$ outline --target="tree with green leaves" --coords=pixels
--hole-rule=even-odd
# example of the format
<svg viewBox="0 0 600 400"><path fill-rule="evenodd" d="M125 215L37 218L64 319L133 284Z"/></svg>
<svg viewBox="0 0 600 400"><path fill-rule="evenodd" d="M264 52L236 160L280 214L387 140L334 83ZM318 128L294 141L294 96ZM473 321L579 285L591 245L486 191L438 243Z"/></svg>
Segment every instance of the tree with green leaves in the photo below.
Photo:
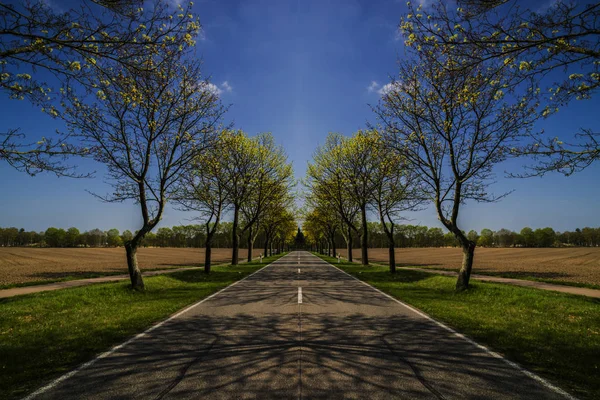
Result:
<svg viewBox="0 0 600 400"><path fill-rule="evenodd" d="M224 212L231 204L226 189L229 178L225 164L227 156L224 152L226 148L223 141L218 139L211 151L201 153L194 159L179 183L176 189L175 201L186 211L194 211L199 214L197 218L205 223L205 250L204 271L210 274L211 264L211 259L214 237L220 226L221 219ZM221 133L227 137L228 133Z"/></svg>
<svg viewBox="0 0 600 400"><path fill-rule="evenodd" d="M359 236L362 232L358 219L360 215L360 205L349 196L346 184L346 176L342 169L342 147L347 139L340 134L330 133L327 138L325 143L316 150L313 156L313 162L309 164L305 181L305 185L315 202L320 202L336 213L338 217L342 221L344 226L341 230L347 245L347 257L350 262L353 258L352 254L353 232Z"/></svg>
<svg viewBox="0 0 600 400"><path fill-rule="evenodd" d="M389 149L405 159L407 164L420 176L427 197L435 207L438 218L445 228L455 236L463 249L463 261L456 284L456 291L468 289L476 244L468 239L459 226L460 208L466 201L493 202L503 198L489 193L488 188L493 181L493 167L512 156L516 147L526 138L530 137L537 103L535 93L517 96L510 90L515 77L509 64L494 68L486 63L471 65L466 57L458 58L443 46L422 46L432 38L414 28L410 22L405 21L403 25L410 56L399 62L398 78L392 84L391 90L383 96L381 103L374 110L384 125ZM474 53L477 47L470 47Z"/></svg>
<svg viewBox="0 0 600 400"><path fill-rule="evenodd" d="M127 261L132 287L137 290L144 290L144 284L137 260L137 250L146 234L154 229L162 217L168 200L172 197L176 184L188 167L199 154L212 149L215 138L215 127L224 111L216 95L210 91L202 74L199 61L192 58L190 52L194 37L182 32L171 38L181 44L176 49L166 46L134 57L136 64L147 65L147 69L143 71L106 60L98 60L97 64L110 63L93 70L89 77L97 87L92 91L81 91L69 86L62 89L64 108L60 116L65 119L71 136L80 140L86 147L93 158L107 167L109 180L114 188L113 194L97 195L102 201L117 202L132 200L140 207L142 224L131 240L125 243Z"/></svg>
<svg viewBox="0 0 600 400"><path fill-rule="evenodd" d="M453 57L464 61L467 66L485 65L495 69L509 66L514 78L510 88L521 94L538 93L543 105L537 117L546 118L559 111L561 107L574 101L590 99L600 88L600 31L598 27L600 16L600 4L557 0L547 6L536 9L527 8L517 0L458 0L458 9L448 6L447 2L439 0L426 8L409 3L409 13L400 26L407 31L408 40L423 49L438 51L441 47ZM585 168L600 159L600 134L595 127L581 127L573 138L534 136L528 144L517 148L520 154L534 157L537 162L528 171L514 176L542 175L550 171L557 171L569 175Z"/></svg>
<svg viewBox="0 0 600 400"><path fill-rule="evenodd" d="M146 72L154 66L139 62L147 54L178 48L185 40L192 41L200 28L199 22L191 13L191 4L173 11L168 1L158 0L144 10L141 1L118 0L114 1L86 0L69 10L58 12L46 1L37 0L29 2L0 2L0 90L13 99L30 101L54 118L60 116L57 102L60 97L57 86L61 84L83 86L90 90L96 87L98 75L103 75L103 79L111 79L114 65L131 71ZM51 171L59 175L80 177L89 175L80 173L65 163L66 158L75 155L88 155L86 148L73 141L67 136L46 135L37 141L27 140L19 128L10 128L0 134L0 161L5 161L15 168L33 175L42 171ZM53 80L49 83L45 80L49 73Z"/></svg>
<svg viewBox="0 0 600 400"><path fill-rule="evenodd" d="M290 191L293 185L293 171L283 147L276 145L271 134L263 134L256 137L255 161L258 168L250 193L246 201L241 203L240 209L243 217L243 223L239 234L247 233L247 262L252 261L254 243L260 231L262 221L269 209L276 206L289 204Z"/></svg>
<svg viewBox="0 0 600 400"><path fill-rule="evenodd" d="M335 257L337 256L337 251L335 239L336 235L342 224L335 212L326 206L313 203L311 211L304 216L304 220L310 228L319 232L327 243L327 255Z"/></svg>
<svg viewBox="0 0 600 400"><path fill-rule="evenodd" d="M239 246L241 236L248 232L248 257L251 261L252 249L259 227L259 222L268 208L272 203L280 200L291 187L293 172L282 147L276 145L271 134L263 134L252 137L247 136L243 131L225 131L220 138L223 148L223 160L224 172L227 178L225 182L225 191L230 202L233 213L232 240L232 264L236 266L239 262Z"/></svg>
<svg viewBox="0 0 600 400"><path fill-rule="evenodd" d="M367 147L372 159L369 163L368 176L372 185L369 187L370 193L367 200L378 213L380 225L387 238L388 244L388 254L390 273L396 273L395 238L395 226L405 212L416 210L423 201L423 197L420 192L420 180L397 153L388 151L384 141L384 137L377 129L357 134L353 139L364 143L356 146L355 151L367 153Z"/></svg>

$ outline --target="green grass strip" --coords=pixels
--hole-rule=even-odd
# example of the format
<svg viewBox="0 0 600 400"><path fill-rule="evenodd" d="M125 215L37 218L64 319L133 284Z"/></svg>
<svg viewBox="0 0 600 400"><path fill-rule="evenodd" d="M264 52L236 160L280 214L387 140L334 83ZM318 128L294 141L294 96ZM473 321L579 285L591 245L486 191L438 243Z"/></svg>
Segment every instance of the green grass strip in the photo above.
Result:
<svg viewBox="0 0 600 400"><path fill-rule="evenodd" d="M0 399L9 399L21 397L42 385L142 331L188 305L200 300L247 276L282 256L263 258L263 263L255 261L234 266L213 266L211 273L207 275L201 270L192 270L145 278L146 291L142 293L130 290L128 281L93 285L13 297L0 301Z"/></svg>
<svg viewBox="0 0 600 400"><path fill-rule="evenodd" d="M354 263L343 262L338 265L337 258L318 256L365 282L423 311L431 316L534 372L581 398L600 399L600 299L508 285L471 281L471 289L461 293L454 292L456 278L415 271L398 269L397 274L390 274L388 266L364 266Z"/></svg>

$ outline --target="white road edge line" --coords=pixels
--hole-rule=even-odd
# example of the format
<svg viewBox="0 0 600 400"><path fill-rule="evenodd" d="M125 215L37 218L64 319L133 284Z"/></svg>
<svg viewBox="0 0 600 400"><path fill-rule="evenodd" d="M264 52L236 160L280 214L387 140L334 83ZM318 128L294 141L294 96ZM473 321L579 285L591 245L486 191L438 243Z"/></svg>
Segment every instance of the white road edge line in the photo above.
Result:
<svg viewBox="0 0 600 400"><path fill-rule="evenodd" d="M471 344L482 350L493 357L501 360L539 383L543 386L561 395L570 400L578 400L577 398L560 388L550 383L546 380L516 363L505 358L501 355L493 351L451 328L419 310L403 302L392 296L369 284L349 274L341 269L317 256L315 256L323 261L328 265L334 268L376 291L399 304L409 309L415 313L433 322L437 325L459 337Z"/></svg>
<svg viewBox="0 0 600 400"><path fill-rule="evenodd" d="M30 394L21 400L30 400L53 388L63 381L73 376L82 370L92 365L101 359L109 356L118 350L139 339L168 322L184 314L208 300L220 294L226 290L247 279L272 265L277 261L289 256L289 254L278 259L247 276L229 285L215 293L199 301L176 313L164 320L152 326L143 332L112 348L109 351L102 353L95 358L83 364Z"/></svg>
<svg viewBox="0 0 600 400"><path fill-rule="evenodd" d="M302 304L302 288L300 287L298 287L298 304Z"/></svg>

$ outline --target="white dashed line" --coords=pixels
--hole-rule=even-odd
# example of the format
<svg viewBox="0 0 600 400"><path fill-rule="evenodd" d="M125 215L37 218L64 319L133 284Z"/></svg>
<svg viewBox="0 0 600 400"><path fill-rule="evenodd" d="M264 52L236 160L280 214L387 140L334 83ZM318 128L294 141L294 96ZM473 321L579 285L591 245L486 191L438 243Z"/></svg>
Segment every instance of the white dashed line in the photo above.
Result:
<svg viewBox="0 0 600 400"><path fill-rule="evenodd" d="M302 304L302 288L300 287L298 287L298 304Z"/></svg>

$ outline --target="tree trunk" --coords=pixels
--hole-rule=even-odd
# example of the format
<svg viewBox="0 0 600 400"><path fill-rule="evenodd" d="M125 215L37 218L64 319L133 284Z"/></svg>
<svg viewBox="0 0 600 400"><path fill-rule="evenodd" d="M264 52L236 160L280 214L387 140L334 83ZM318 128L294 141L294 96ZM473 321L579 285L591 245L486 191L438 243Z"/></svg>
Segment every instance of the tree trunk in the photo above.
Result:
<svg viewBox="0 0 600 400"><path fill-rule="evenodd" d="M331 239L332 247L333 257L337 257L337 250L335 240L335 234L332 234Z"/></svg>
<svg viewBox="0 0 600 400"><path fill-rule="evenodd" d="M254 240L252 233L252 227L250 227L248 231L248 239L247 244L248 246L247 261L250 262L252 261L253 252L253 248Z"/></svg>
<svg viewBox="0 0 600 400"><path fill-rule="evenodd" d="M205 249L205 255L204 270L206 274L210 273L211 267L211 259L212 245L211 241L207 240L206 242Z"/></svg>
<svg viewBox="0 0 600 400"><path fill-rule="evenodd" d="M236 204L234 207L234 217L232 229L232 265L238 265L239 259L239 246L240 236L238 232L239 216L239 208Z"/></svg>
<svg viewBox="0 0 600 400"><path fill-rule="evenodd" d="M474 258L475 243L470 241L463 245L463 262L461 268L459 272L458 277L456 284L456 291L463 291L468 289L471 272Z"/></svg>
<svg viewBox="0 0 600 400"><path fill-rule="evenodd" d="M141 272L138 265L137 258L137 249L139 245L139 241L135 241L131 240L133 241L128 241L125 245L128 268L131 283L133 290L144 291L144 284Z"/></svg>
<svg viewBox="0 0 600 400"><path fill-rule="evenodd" d="M205 253L204 270L206 274L210 273L211 267L211 257L212 249L214 234L216 230L216 225L212 233L209 229L207 223L207 235L205 241Z"/></svg>
<svg viewBox="0 0 600 400"><path fill-rule="evenodd" d="M347 258L349 262L352 262L353 261L353 257L352 253L353 247L352 241L353 239L352 234L352 230L350 226L348 226L347 243Z"/></svg>
<svg viewBox="0 0 600 400"><path fill-rule="evenodd" d="M266 257L268 256L268 248L269 240L268 236L266 236L264 242L264 251L263 256Z"/></svg>
<svg viewBox="0 0 600 400"><path fill-rule="evenodd" d="M362 258L361 261L362 265L369 265L368 256L368 231L366 213L366 208L364 205L361 209L362 228L361 241L361 254Z"/></svg>
<svg viewBox="0 0 600 400"><path fill-rule="evenodd" d="M389 265L390 273L396 273L396 269L395 250L395 245L393 241L394 240L390 240L388 246L389 244Z"/></svg>

